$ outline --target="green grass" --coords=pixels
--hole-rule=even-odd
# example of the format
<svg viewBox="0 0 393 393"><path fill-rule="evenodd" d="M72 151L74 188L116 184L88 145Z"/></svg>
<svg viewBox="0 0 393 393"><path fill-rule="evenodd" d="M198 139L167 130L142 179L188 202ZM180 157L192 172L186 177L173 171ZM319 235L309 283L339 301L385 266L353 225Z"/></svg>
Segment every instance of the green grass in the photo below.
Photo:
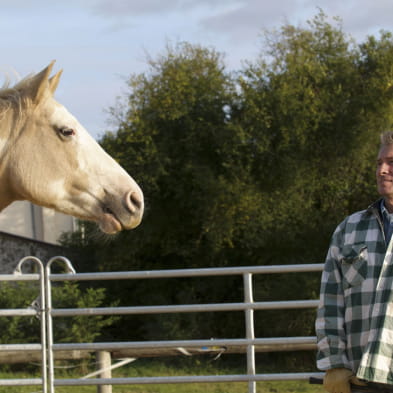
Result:
<svg viewBox="0 0 393 393"><path fill-rule="evenodd" d="M113 386L113 393L248 393L248 387L246 383L234 383L200 384L178 384L156 385L135 385ZM321 386L310 385L304 381L270 381L266 382L257 382L257 393L326 393ZM56 393L96 393L98 389L94 386L86 386L64 387L59 386L55 388ZM33 386L29 387L0 387L0 393L31 393L41 391L41 386Z"/></svg>
<svg viewBox="0 0 393 393"><path fill-rule="evenodd" d="M191 362L187 359L176 363L164 364L158 361L149 361L139 360L129 365L113 371L113 377L135 377L197 375L228 374L236 374L243 373L243 370L237 369L233 367L222 367L218 368L215 363L193 361ZM113 393L248 393L248 383L235 383L206 383L184 384L140 385L113 386ZM322 386L309 385L307 381L268 381L257 383L257 393L324 393ZM96 386L59 386L54 390L58 393L96 393L97 389ZM41 386L12 387L8 386L0 387L0 393L26 393L41 392ZM56 371L56 378L79 378L91 370L85 370L77 369L78 371L71 372L61 371ZM0 378L38 378L40 374L17 372L18 373L1 372Z"/></svg>

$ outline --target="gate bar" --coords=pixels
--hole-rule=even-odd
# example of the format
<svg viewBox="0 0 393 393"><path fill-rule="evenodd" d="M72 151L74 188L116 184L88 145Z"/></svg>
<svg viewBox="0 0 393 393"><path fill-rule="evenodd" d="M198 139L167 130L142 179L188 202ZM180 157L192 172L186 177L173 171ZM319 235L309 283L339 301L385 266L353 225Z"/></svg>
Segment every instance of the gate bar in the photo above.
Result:
<svg viewBox="0 0 393 393"><path fill-rule="evenodd" d="M191 277L214 276L241 275L246 273L257 274L290 273L313 272L321 272L323 269L323 264L317 264L280 265L262 266L253 266L237 267L215 268L187 269L172 269L148 271L134 271L112 272L87 273L67 274L50 274L49 279L52 281L80 281L103 280L122 280L133 279L168 278Z"/></svg>
<svg viewBox="0 0 393 393"><path fill-rule="evenodd" d="M85 308L61 308L52 310L52 316L76 316L109 315L146 314L171 313L204 312L235 311L256 310L270 310L317 308L320 300L296 300L294 301L281 301L259 302L225 303L188 304L160 306L145 306L123 307L107 307Z"/></svg>
<svg viewBox="0 0 393 393"><path fill-rule="evenodd" d="M31 386L42 385L43 388L45 384L44 378L32 378L28 379L26 378L24 379L5 379L1 380L1 382L0 386Z"/></svg>
<svg viewBox="0 0 393 393"><path fill-rule="evenodd" d="M321 373L274 373L270 374L258 374L251 376L242 374L238 375L192 376L152 377L117 378L104 379L97 378L93 379L55 379L55 386L75 386L98 385L121 385L144 384L160 384L183 383L203 383L226 382L235 382L264 381L301 380L307 380L311 377L321 378L325 374Z"/></svg>
<svg viewBox="0 0 393 393"><path fill-rule="evenodd" d="M62 343L53 344L53 351L72 350L89 350L93 351L100 350L115 351L121 349L160 348L195 347L203 347L233 345L231 346L263 345L294 344L292 343L311 344L316 344L316 336L307 336L303 337L292 337L270 338L242 339L225 339L203 340L182 340L160 341L142 341L120 342L108 342L86 343Z"/></svg>
<svg viewBox="0 0 393 393"><path fill-rule="evenodd" d="M45 294L47 309L47 320L46 318L47 326L47 341L48 363L48 377L49 393L55 393L54 384L54 361L53 344L54 342L53 335L52 305L51 288L50 271L52 263L57 262L64 262L67 272L75 274L75 271L71 263L67 258L60 256L55 256L48 261L45 270Z"/></svg>
<svg viewBox="0 0 393 393"><path fill-rule="evenodd" d="M254 323L254 311L251 307L245 310L245 318L246 338L249 340L255 340ZM247 273L243 275L244 289L244 301L247 303L252 305L253 301L252 273ZM255 376L256 372L255 361L255 346L252 344L247 344L247 376ZM256 393L256 382L253 380L249 380L248 385L248 393Z"/></svg>
<svg viewBox="0 0 393 393"><path fill-rule="evenodd" d="M37 308L29 310L34 312L33 315L38 315L40 322L40 332L41 344L39 345L41 350L41 367L42 379L33 379L29 381L33 382L40 381L38 384L42 384L42 392L47 393L47 366L46 343L46 329L45 290L45 281L44 266L41 260L33 256L28 256L21 259L14 271L14 276L19 279L24 278L22 271L23 265L27 262L33 262L38 266L39 274L29 275L25 275L29 281L33 277L39 278L40 294L36 302ZM26 313L22 313L22 315L30 315ZM32 383L28 383L29 386Z"/></svg>

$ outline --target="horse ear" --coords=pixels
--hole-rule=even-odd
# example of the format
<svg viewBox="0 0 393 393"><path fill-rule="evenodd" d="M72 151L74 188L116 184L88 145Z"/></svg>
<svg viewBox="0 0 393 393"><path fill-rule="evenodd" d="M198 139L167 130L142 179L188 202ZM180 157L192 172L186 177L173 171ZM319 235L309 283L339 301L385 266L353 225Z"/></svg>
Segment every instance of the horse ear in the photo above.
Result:
<svg viewBox="0 0 393 393"><path fill-rule="evenodd" d="M30 97L35 104L39 103L44 96L48 88L48 83L50 74L54 65L55 61L52 61L46 68L31 78L28 85L28 93Z"/></svg>
<svg viewBox="0 0 393 393"><path fill-rule="evenodd" d="M62 74L63 70L58 71L53 77L49 79L49 88L52 94L53 95L56 90L60 80L60 78Z"/></svg>

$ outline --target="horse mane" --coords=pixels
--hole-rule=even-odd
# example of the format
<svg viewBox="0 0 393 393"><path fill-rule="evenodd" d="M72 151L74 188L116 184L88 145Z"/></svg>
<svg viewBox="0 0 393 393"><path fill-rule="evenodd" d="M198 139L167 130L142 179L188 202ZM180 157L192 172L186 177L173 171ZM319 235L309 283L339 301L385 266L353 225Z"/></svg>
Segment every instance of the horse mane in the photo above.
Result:
<svg viewBox="0 0 393 393"><path fill-rule="evenodd" d="M22 91L28 87L32 78L34 77L34 75L30 75L17 82L14 86L10 86L11 83L8 77L0 89L0 118L4 117L5 114L11 109L17 110L19 115L23 115L23 110L30 106L32 102L24 96L22 95Z"/></svg>
<svg viewBox="0 0 393 393"><path fill-rule="evenodd" d="M36 107L42 102L53 95L58 85L62 70L58 71L54 76L50 77L51 72L55 61L53 61L43 70L36 74L32 74L23 79L10 88L9 78L0 90L0 117L2 130L11 128L15 129L17 125L23 121L32 108ZM10 124L4 124L8 122Z"/></svg>

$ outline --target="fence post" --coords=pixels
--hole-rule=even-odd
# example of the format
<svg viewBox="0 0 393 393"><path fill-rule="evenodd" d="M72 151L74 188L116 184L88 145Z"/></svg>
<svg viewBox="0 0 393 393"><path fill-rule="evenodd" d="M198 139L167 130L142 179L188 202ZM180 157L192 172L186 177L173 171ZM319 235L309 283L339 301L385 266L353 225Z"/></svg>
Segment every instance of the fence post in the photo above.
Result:
<svg viewBox="0 0 393 393"><path fill-rule="evenodd" d="M54 343L53 326L52 305L51 282L50 276L51 272L51 266L55 261L59 261L64 263L68 273L75 274L75 271L71 263L67 258L60 256L55 256L50 259L47 263L45 269L45 290L46 310L47 314L46 316L46 320L47 330L46 328L47 340L46 344L47 346L47 355L48 373L48 377L49 393L55 393L55 386L54 363L54 354L53 347Z"/></svg>
<svg viewBox="0 0 393 393"><path fill-rule="evenodd" d="M245 311L246 337L248 339L253 340L255 339L254 324L254 309L248 309ZM251 273L247 273L243 275L244 285L244 301L247 303L253 303L253 296L252 275ZM255 376L256 372L255 363L255 346L251 344L247 346L247 372L248 376ZM248 393L256 393L256 381L249 381L248 386Z"/></svg>
<svg viewBox="0 0 393 393"><path fill-rule="evenodd" d="M40 328L41 350L41 362L42 384L42 392L47 393L47 365L46 342L46 306L45 283L45 275L44 266L41 260L33 256L28 256L23 258L19 261L17 266L13 274L22 274L22 268L23 264L27 261L31 261L36 263L38 267L39 271L39 278L40 294L37 300L35 305L40 319Z"/></svg>
<svg viewBox="0 0 393 393"><path fill-rule="evenodd" d="M99 378L110 378L112 377L111 372L111 356L110 352L104 351L98 351L97 353L96 351L97 370L100 371ZM97 393L112 393L112 385L98 385L97 388Z"/></svg>

